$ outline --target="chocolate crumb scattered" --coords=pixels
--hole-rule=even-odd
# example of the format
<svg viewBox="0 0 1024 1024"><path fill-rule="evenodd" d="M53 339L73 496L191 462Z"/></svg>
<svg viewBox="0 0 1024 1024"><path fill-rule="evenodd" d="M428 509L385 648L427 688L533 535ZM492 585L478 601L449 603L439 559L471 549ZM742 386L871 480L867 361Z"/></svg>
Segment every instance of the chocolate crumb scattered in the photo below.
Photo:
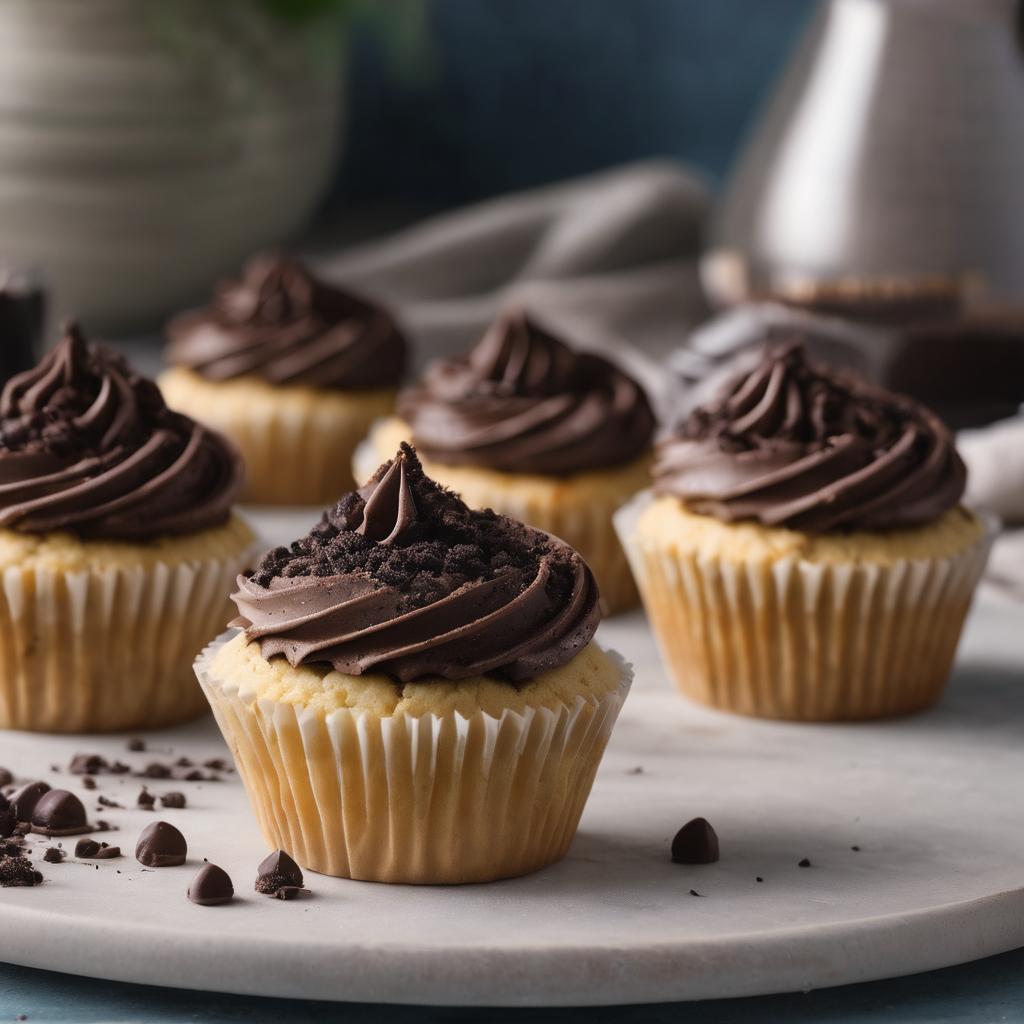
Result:
<svg viewBox="0 0 1024 1024"><path fill-rule="evenodd" d="M633 775L640 775L644 773L643 767L638 765L630 769L626 774Z"/></svg>
<svg viewBox="0 0 1024 1024"><path fill-rule="evenodd" d="M798 862L798 867L804 868L808 868L812 866L811 861L805 857Z"/></svg>
<svg viewBox="0 0 1024 1024"><path fill-rule="evenodd" d="M719 861L719 841L714 829L704 818L695 818L685 824L674 837L671 847L671 860L676 863L692 865L713 863Z"/></svg>
<svg viewBox="0 0 1024 1024"><path fill-rule="evenodd" d="M764 879L760 876L756 876L755 881L758 883L763 883Z"/></svg>
<svg viewBox="0 0 1024 1024"><path fill-rule="evenodd" d="M66 852L62 849L58 847L48 847L44 854L43 860L48 863L58 864L63 862L66 856Z"/></svg>
<svg viewBox="0 0 1024 1024"><path fill-rule="evenodd" d="M85 776L82 780L82 787L87 790L96 790L97 786L95 779L91 776Z"/></svg>
<svg viewBox="0 0 1024 1024"><path fill-rule="evenodd" d="M125 774L130 771L130 766L118 761L108 762L107 759L98 754L78 754L73 757L68 770L74 775Z"/></svg>
<svg viewBox="0 0 1024 1024"><path fill-rule="evenodd" d="M94 831L101 832L106 832L114 830L114 828L110 823L103 819L98 819L96 822Z"/></svg>
<svg viewBox="0 0 1024 1024"><path fill-rule="evenodd" d="M5 839L10 837L15 834L18 824L17 818L13 809L8 806L0 810L0 839Z"/></svg>
<svg viewBox="0 0 1024 1024"><path fill-rule="evenodd" d="M854 852L860 852L862 848L858 845L853 845L849 848Z"/></svg>
<svg viewBox="0 0 1024 1024"><path fill-rule="evenodd" d="M152 762L145 767L142 772L136 774L140 777L159 779L169 778L171 774L171 770L167 765L157 762Z"/></svg>
<svg viewBox="0 0 1024 1024"><path fill-rule="evenodd" d="M180 756L175 762L175 766L180 767L192 767L195 763L185 756Z"/></svg>
<svg viewBox="0 0 1024 1024"><path fill-rule="evenodd" d="M153 810L156 802L156 797L148 791L147 787L143 786L137 798L137 806L143 809L149 810Z"/></svg>
<svg viewBox="0 0 1024 1024"><path fill-rule="evenodd" d="M207 759L204 763L203 761L203 766L214 771L225 772L230 770L230 767L224 759L219 757Z"/></svg>
<svg viewBox="0 0 1024 1024"><path fill-rule="evenodd" d="M701 897L704 895L691 888L689 891L689 895L696 897Z"/></svg>
<svg viewBox="0 0 1024 1024"><path fill-rule="evenodd" d="M127 749L132 752L143 752L147 749L145 741L141 738L137 737L132 737L127 744Z"/></svg>
<svg viewBox="0 0 1024 1024"><path fill-rule="evenodd" d="M171 791L160 795L160 802L164 808L173 809L182 809L186 807L186 798L183 793L175 791Z"/></svg>
<svg viewBox="0 0 1024 1024"><path fill-rule="evenodd" d="M22 853L14 855L6 855L0 858L0 887L31 887L41 884L43 880L42 875Z"/></svg>
<svg viewBox="0 0 1024 1024"><path fill-rule="evenodd" d="M104 807L110 809L123 809L123 805L112 799L101 794L98 798L98 803L100 807Z"/></svg>

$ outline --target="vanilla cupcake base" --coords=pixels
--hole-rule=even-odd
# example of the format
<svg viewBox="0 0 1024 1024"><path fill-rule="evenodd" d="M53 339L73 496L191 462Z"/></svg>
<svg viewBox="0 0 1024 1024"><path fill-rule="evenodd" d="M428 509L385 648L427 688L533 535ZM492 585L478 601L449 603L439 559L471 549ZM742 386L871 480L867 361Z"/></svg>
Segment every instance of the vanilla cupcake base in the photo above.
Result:
<svg viewBox="0 0 1024 1024"><path fill-rule="evenodd" d="M190 535L137 543L81 540L67 533L36 535L0 530L0 728L65 733L78 733L157 728L192 719L206 708L192 671L193 659L230 617L229 596L236 576L254 553L253 535L246 522L235 516L226 525Z"/></svg>
<svg viewBox="0 0 1024 1024"><path fill-rule="evenodd" d="M636 607L640 599L629 566L612 524L613 512L649 483L649 457L645 456L624 466L558 478L537 475L504 473L477 467L451 466L435 462L419 454L426 474L460 495L470 508L488 508L563 539L580 553L597 578L603 605L609 614ZM366 481L383 462L393 457L401 441L411 441L411 433L403 420L393 417L377 422L366 441L356 450L353 471L360 485Z"/></svg>
<svg viewBox="0 0 1024 1024"><path fill-rule="evenodd" d="M348 677L322 666L291 668L282 657L267 661L241 636L221 638L198 658L196 672L232 753L268 845L286 850L304 868L335 876L392 883L445 884L484 882L531 872L563 858L573 838L608 738L631 682L631 672L620 660L592 644L567 664L519 687L489 679L398 684L383 676Z"/></svg>
<svg viewBox="0 0 1024 1024"><path fill-rule="evenodd" d="M910 530L814 536L747 523L729 524L688 511L677 499L643 494L621 510L615 520L633 568L665 664L684 696L718 708L761 717L813 721L877 718L916 711L937 701L945 685L973 594L983 572L994 531L964 509L954 509L933 525Z"/></svg>
<svg viewBox="0 0 1024 1024"><path fill-rule="evenodd" d="M350 469L354 451L374 421L394 410L396 390L347 391L273 385L255 376L225 381L208 381L188 369L175 367L162 374L157 382L169 406L227 435L241 451L246 467L246 486L241 500L251 503L273 505L330 505L356 485Z"/></svg>

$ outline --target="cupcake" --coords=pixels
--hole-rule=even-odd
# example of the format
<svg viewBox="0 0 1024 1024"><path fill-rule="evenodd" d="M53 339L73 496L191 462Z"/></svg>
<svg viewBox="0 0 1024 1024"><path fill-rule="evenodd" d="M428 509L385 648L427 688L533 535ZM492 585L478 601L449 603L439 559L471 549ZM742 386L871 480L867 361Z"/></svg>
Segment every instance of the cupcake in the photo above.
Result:
<svg viewBox="0 0 1024 1024"><path fill-rule="evenodd" d="M412 439L421 455L426 473L457 492L471 507L488 507L559 537L579 551L595 573L608 611L624 610L638 603L637 591L612 524L612 512L647 484L655 416L641 386L609 360L590 352L574 351L523 313L515 310L501 317L465 357L433 363L419 384L399 395L399 416L378 423L357 455L356 474L363 479L404 440Z"/></svg>
<svg viewBox="0 0 1024 1024"><path fill-rule="evenodd" d="M190 672L195 655L227 619L226 591L252 550L253 534L230 509L244 478L239 457L220 436L166 407L155 384L136 375L119 354L87 342L73 325L58 346L33 369L10 379L0 396L0 727L55 732L92 732L165 726L194 717L204 709L203 697Z"/></svg>
<svg viewBox="0 0 1024 1024"><path fill-rule="evenodd" d="M392 318L379 306L315 279L300 263L280 256L258 256L249 262L240 280L222 282L208 307L179 316L168 325L168 358L173 367L158 379L168 405L226 434L241 451L247 468L246 502L275 505L328 504L355 485L350 469L355 448L375 420L392 412L406 360L406 343Z"/></svg>
<svg viewBox="0 0 1024 1024"><path fill-rule="evenodd" d="M653 471L654 487L618 513L617 522L667 667L684 695L719 708L764 717L803 720L863 719L917 711L938 699L946 681L964 620L988 554L991 530L960 503L967 475L948 430L929 410L907 397L880 390L859 379L809 362L798 343L771 346L753 370L732 379L712 402L693 411L659 447Z"/></svg>
<svg viewBox="0 0 1024 1024"><path fill-rule="evenodd" d="M240 577L235 599L243 632L210 645L197 662L197 673L230 748L269 846L287 851L305 868L332 875L374 881L430 884L480 882L527 873L559 860L568 849L631 676L623 662L591 642L600 616L596 583L584 560L564 542L488 510L475 511L426 476L412 448L405 445L364 487L341 498L306 538L270 552L252 575Z"/></svg>

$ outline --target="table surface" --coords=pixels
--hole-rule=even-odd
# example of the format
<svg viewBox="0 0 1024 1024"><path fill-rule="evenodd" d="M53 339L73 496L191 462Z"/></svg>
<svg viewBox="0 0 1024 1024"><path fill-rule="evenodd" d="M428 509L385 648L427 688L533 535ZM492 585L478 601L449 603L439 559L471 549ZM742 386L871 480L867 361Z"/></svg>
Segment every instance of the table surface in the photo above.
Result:
<svg viewBox="0 0 1024 1024"><path fill-rule="evenodd" d="M0 1022L16 1020L23 1013L31 1024L109 1024L115 1022L218 1024L278 1024L283 1020L315 1020L320 1024L419 1024L484 1020L498 1024L517 1022L572 1024L576 1022L630 1024L685 1021L689 1024L767 1024L785 1020L789 1024L858 1024L883 1020L905 1024L982 1024L1024 1021L1024 949L971 964L889 981L815 991L810 993L696 1003L625 1007L539 1010L462 1009L311 1002L243 997L97 981L0 964Z"/></svg>

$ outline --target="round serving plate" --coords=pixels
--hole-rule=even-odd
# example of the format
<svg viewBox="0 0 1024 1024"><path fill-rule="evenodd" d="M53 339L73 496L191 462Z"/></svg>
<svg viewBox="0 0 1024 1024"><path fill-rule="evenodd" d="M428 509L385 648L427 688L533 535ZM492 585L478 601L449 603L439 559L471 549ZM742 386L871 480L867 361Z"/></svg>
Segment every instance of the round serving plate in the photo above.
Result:
<svg viewBox="0 0 1024 1024"><path fill-rule="evenodd" d="M188 808L150 812L134 807L142 779L101 775L94 793L66 770L73 753L99 753L140 770L151 761L206 760L226 751L211 719L146 737L147 752L129 752L126 737L56 737L0 732L0 763L24 777L42 777L81 793L91 811L119 829L101 838L123 846L123 859L44 864L45 884L33 889L0 889L0 961L124 981L254 994L359 1001L477 1005L610 1004L752 995L843 984L943 967L1024 945L1023 801L1024 643L1019 609L985 603L974 611L950 692L938 708L912 718L877 723L812 726L754 721L688 705L669 686L640 613L604 623L599 638L636 664L636 681L604 760L572 851L562 863L526 878L479 886L418 888L354 882L306 874L311 896L289 903L254 893L255 868L266 852L235 774L218 782L146 781L152 793L183 789ZM188 865L147 871L131 857L137 835L155 817L177 824L190 842ZM721 861L692 868L669 862L669 840L686 819L708 817L720 834ZM227 869L238 896L229 906L199 907L188 902L184 893L205 857ZM101 793L125 808L96 808Z"/></svg>

